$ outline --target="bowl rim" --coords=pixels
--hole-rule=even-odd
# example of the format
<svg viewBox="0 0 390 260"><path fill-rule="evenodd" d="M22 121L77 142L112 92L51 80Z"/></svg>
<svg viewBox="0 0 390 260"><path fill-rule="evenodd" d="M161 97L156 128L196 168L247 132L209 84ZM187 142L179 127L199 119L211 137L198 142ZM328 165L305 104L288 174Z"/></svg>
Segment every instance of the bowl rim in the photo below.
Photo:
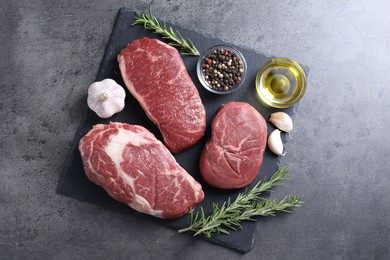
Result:
<svg viewBox="0 0 390 260"><path fill-rule="evenodd" d="M247 65L246 60L243 54L236 48L232 46L222 44L218 44L209 48L202 52L198 59L196 69L197 75L200 82L205 89L215 94L228 94L233 92L240 88L242 86L246 79L247 71ZM241 77L241 81L230 89L226 91L222 91L216 90L209 86L204 78L204 76L202 72L202 67L201 69L203 59L215 49L225 49L231 51L233 51L239 58L242 62L244 71Z"/></svg>

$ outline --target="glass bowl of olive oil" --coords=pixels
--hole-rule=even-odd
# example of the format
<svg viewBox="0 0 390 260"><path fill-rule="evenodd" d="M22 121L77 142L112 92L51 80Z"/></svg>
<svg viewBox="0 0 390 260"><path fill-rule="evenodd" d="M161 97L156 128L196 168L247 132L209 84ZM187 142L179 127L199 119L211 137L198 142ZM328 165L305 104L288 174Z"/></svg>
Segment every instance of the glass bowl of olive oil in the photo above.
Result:
<svg viewBox="0 0 390 260"><path fill-rule="evenodd" d="M257 74L255 83L257 92L260 99L262 101L269 106L277 108L286 108L292 106L300 100L306 91L306 76L304 71L298 63L287 58L275 58L262 65Z"/></svg>

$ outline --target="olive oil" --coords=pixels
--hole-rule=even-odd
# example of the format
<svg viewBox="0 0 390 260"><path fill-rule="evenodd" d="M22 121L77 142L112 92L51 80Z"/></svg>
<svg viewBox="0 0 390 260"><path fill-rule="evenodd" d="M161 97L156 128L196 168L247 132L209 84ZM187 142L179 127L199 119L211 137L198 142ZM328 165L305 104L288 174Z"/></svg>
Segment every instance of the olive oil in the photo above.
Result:
<svg viewBox="0 0 390 260"><path fill-rule="evenodd" d="M277 108L286 108L296 103L304 95L306 88L306 77L302 68L295 62L289 59L283 58L275 58L264 64L257 73L256 80L256 86L257 92L261 100L268 105Z"/></svg>

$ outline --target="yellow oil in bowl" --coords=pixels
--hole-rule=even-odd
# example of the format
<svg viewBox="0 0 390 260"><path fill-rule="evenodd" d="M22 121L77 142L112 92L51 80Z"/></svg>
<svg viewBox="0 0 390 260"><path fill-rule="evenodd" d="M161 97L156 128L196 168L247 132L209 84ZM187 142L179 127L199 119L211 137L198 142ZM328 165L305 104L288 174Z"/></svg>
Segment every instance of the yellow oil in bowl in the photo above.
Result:
<svg viewBox="0 0 390 260"><path fill-rule="evenodd" d="M305 92L306 88L306 77L305 73L298 63L286 58L275 58L265 63L259 70L256 77L256 89L260 100L271 107L280 108L286 108L293 105L301 99Z"/></svg>

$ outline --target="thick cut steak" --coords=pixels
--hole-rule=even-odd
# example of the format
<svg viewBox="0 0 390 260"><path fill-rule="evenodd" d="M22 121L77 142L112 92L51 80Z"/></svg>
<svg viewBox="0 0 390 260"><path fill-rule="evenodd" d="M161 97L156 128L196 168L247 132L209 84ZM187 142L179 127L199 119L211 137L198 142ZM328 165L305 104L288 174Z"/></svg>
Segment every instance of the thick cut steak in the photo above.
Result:
<svg viewBox="0 0 390 260"><path fill-rule="evenodd" d="M176 153L184 150L190 147L200 140L204 135L206 124L205 110L198 92L189 75L178 51L174 48L156 39L142 38L131 42L126 48L122 49L117 58L118 59L120 71L125 84L132 95L137 99L149 118L159 129L166 145L172 152Z"/></svg>
<svg viewBox="0 0 390 260"><path fill-rule="evenodd" d="M267 133L267 126L265 120L257 110L247 103L241 102L231 102L224 105L218 112L214 118L211 127L211 137L207 142L201 154L200 161L200 167L201 173L206 182L215 187L226 189L242 188L250 184L257 176L261 166L266 145Z"/></svg>
<svg viewBox="0 0 390 260"><path fill-rule="evenodd" d="M79 148L87 177L96 184L104 188L111 197L130 206L137 211L161 218L176 218L186 213L204 198L204 194L201 185L178 164L167 148L146 129L140 126L120 123L111 123L107 125L101 124L96 125L80 141Z"/></svg>

